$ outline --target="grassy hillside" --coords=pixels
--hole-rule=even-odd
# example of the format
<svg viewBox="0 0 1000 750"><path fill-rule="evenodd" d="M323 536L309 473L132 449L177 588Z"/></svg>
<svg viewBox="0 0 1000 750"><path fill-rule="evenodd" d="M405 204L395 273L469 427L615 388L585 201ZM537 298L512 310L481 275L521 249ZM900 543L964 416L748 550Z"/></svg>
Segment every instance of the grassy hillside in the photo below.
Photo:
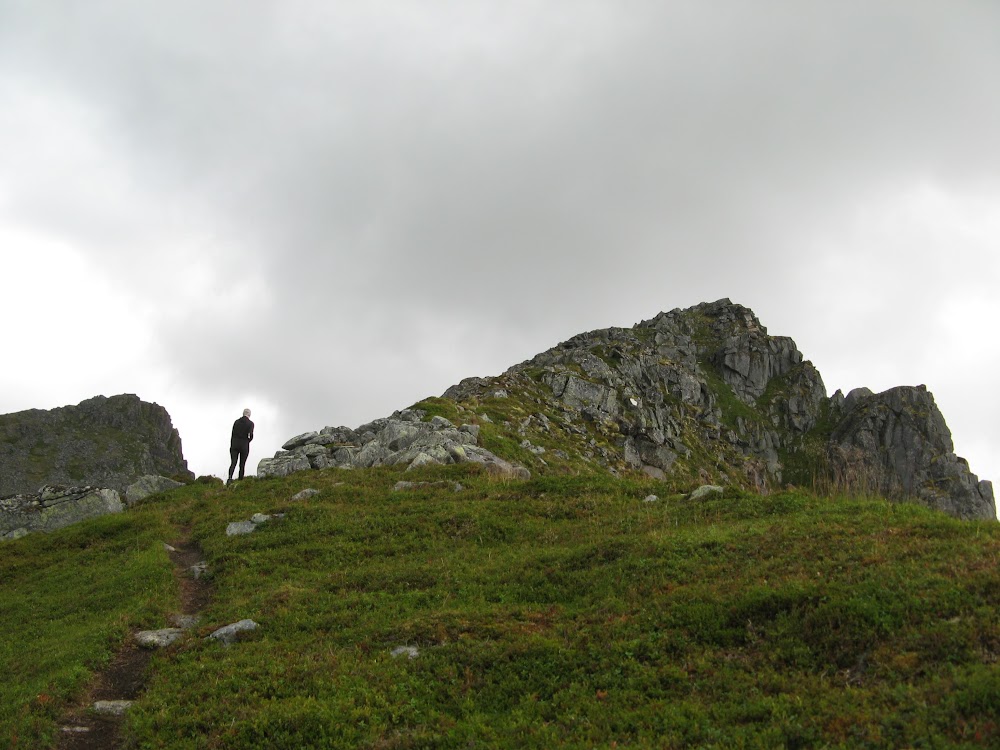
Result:
<svg viewBox="0 0 1000 750"><path fill-rule="evenodd" d="M996 747L1000 742L1000 572L1000 524L959 521L916 506L792 493L762 497L737 493L697 505L666 493L664 485L596 477L538 478L525 483L501 482L462 466L420 472L389 470L308 472L224 488L197 484L154 498L126 514L0 545L0 673L0 743L30 749L52 743L58 718L131 629L166 626L169 613L179 611L178 592L161 541L187 533L200 542L209 563L214 596L194 633L153 658L147 689L126 719L125 734L133 746L145 748L788 747ZM230 648L198 637L245 617L262 627ZM256 513L286 513L247 536L226 537L225 526ZM440 486L393 492L398 480L445 480ZM291 495L309 486L321 494L291 503ZM418 649L416 658L391 655L401 645Z"/></svg>

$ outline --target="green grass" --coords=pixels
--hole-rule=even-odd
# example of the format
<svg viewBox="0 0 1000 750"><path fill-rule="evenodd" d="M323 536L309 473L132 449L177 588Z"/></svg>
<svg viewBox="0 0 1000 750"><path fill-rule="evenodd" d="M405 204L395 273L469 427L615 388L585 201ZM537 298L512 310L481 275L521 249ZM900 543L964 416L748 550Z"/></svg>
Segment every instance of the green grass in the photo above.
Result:
<svg viewBox="0 0 1000 750"><path fill-rule="evenodd" d="M188 526L208 557L215 596L193 637L153 659L154 678L127 719L126 734L133 747L152 748L779 747L794 748L991 747L1000 743L998 657L1000 653L1000 526L957 521L917 506L789 493L762 497L734 491L709 502L691 505L659 483L599 476L544 476L525 483L494 480L466 466L405 473L392 469L310 472L221 488L200 483L179 489L112 520L0 546L0 564L5 572L4 602L40 587L51 594L3 623L12 633L2 667L20 683L27 671L44 672L33 687L5 697L0 736L50 736L52 718L83 682L74 678L42 709L34 697L65 674L95 661L88 649L104 647L136 623L150 624L171 606L123 573L104 589L96 575L87 599L109 624L51 663L15 658L57 607L80 607L77 554L105 559L112 549L162 575L163 558L151 550L155 530ZM262 625L251 637L228 648L196 638L244 617ZM258 512L287 513L247 536L225 537L225 524ZM461 481L459 493L448 486L392 492L399 478ZM399 645L419 648L416 660L390 656ZM288 499L305 486L322 491L303 503Z"/></svg>
<svg viewBox="0 0 1000 750"><path fill-rule="evenodd" d="M431 397L418 402L409 408L414 409L419 409L427 412L423 420L428 421L435 416L441 416L453 422L456 426L463 423L463 416L458 410L454 401L439 397Z"/></svg>
<svg viewBox="0 0 1000 750"><path fill-rule="evenodd" d="M131 629L165 625L164 618L176 599L170 565L162 544L168 531L155 515L138 513L109 516L79 524L50 535L37 534L0 546L0 675L0 745L15 748L47 747L56 735L54 722L63 708L83 691L94 670L105 666Z"/></svg>

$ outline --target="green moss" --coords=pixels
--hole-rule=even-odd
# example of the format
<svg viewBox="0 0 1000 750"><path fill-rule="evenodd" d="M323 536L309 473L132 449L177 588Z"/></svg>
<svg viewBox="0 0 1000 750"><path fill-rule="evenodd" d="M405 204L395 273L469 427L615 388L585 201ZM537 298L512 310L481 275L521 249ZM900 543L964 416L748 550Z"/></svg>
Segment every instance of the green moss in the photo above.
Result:
<svg viewBox="0 0 1000 750"><path fill-rule="evenodd" d="M66 472L72 481L82 481L87 475L87 467L83 462L76 460L78 461L70 461L66 466Z"/></svg>
<svg viewBox="0 0 1000 750"><path fill-rule="evenodd" d="M722 344L721 338L715 333L713 326L715 320L701 313L690 311L684 318L690 330L691 337L700 352L707 355L717 350Z"/></svg>
<svg viewBox="0 0 1000 750"><path fill-rule="evenodd" d="M529 378L537 383L541 383L543 377L547 374L548 370L543 367L532 366L524 369L522 372Z"/></svg>
<svg viewBox="0 0 1000 750"><path fill-rule="evenodd" d="M525 418L529 412L518 402L507 399L490 397L481 401L476 409L477 413L486 415L493 423L500 424Z"/></svg>
<svg viewBox="0 0 1000 750"><path fill-rule="evenodd" d="M519 440L495 424L481 425L479 444L496 455L506 460L526 466L530 466L536 463L534 455L520 446Z"/></svg>
<svg viewBox="0 0 1000 750"><path fill-rule="evenodd" d="M610 367L615 369L621 366L622 362L622 357L619 351L613 348L609 350L605 345L598 345L590 348L590 352L598 357Z"/></svg>
<svg viewBox="0 0 1000 750"><path fill-rule="evenodd" d="M0 582L0 628L5 636L0 642L0 669L6 677L0 683L0 744L13 748L51 747L58 735L56 723L61 713L83 693L93 671L105 666L133 629L166 626L166 614L176 603L175 582L162 543L170 534L159 520L146 514L116 514L85 522L51 534L34 534L15 542L0 543L0 564L5 572Z"/></svg>
<svg viewBox="0 0 1000 750"><path fill-rule="evenodd" d="M817 420L813 428L803 436L799 445L784 448L778 451L779 460L783 466L782 478L785 483L803 487L813 488L825 485L829 480L830 469L829 464L828 447L836 421L827 399L821 403Z"/></svg>
<svg viewBox="0 0 1000 750"><path fill-rule="evenodd" d="M739 399L714 366L704 362L699 362L701 373L710 391L715 396L715 403L722 413L721 419L724 425L733 430L738 430L738 418L755 423L765 423L765 418L756 408L747 404Z"/></svg>
<svg viewBox="0 0 1000 750"><path fill-rule="evenodd" d="M787 373L770 378L765 388L764 392L758 400L758 404L763 405L770 405L781 399L786 399L790 391L792 380L801 373L802 365L798 365Z"/></svg>
<svg viewBox="0 0 1000 750"><path fill-rule="evenodd" d="M451 399L440 397L429 397L418 402L409 407L410 409L426 411L424 421L428 421L435 416L440 416L456 424L460 424L463 420L462 414L458 411L456 403Z"/></svg>
<svg viewBox="0 0 1000 750"><path fill-rule="evenodd" d="M654 344L657 331L654 327L636 325L630 330L631 334L644 344L649 345Z"/></svg>

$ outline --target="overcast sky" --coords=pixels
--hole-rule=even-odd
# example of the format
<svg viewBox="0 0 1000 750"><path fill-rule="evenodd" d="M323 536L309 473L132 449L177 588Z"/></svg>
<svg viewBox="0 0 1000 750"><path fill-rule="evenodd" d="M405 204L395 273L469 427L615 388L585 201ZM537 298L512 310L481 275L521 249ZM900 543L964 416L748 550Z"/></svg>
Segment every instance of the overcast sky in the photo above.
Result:
<svg viewBox="0 0 1000 750"><path fill-rule="evenodd" d="M248 469L294 434L331 425L357 426L473 376L494 375L579 332L634 323L664 311L726 297L753 309L772 335L790 335L821 372L828 390L924 384L934 393L962 454L979 477L1000 480L999 322L1000 310L1000 3L989 0L757 1L519 0L194 2L0 0L0 311L3 321L0 413L68 405L98 394L133 393L168 408L193 472L225 476L231 423L248 406L258 427Z"/></svg>

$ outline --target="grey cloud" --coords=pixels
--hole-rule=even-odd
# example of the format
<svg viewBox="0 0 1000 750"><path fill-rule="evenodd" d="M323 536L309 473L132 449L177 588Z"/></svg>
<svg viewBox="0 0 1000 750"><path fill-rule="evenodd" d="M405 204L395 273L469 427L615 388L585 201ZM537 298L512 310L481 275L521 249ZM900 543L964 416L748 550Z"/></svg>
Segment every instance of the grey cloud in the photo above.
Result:
<svg viewBox="0 0 1000 750"><path fill-rule="evenodd" d="M690 5L641 5L633 20L598 29L568 23L564 37L532 36L551 27L516 26L512 48L478 56L470 49L437 51L441 28L428 22L432 34L420 38L404 25L347 13L356 37L339 30L339 17L321 18L305 54L295 50L304 28L285 22L281 10L198 20L176 11L152 22L125 15L129 34L80 14L75 23L94 26L92 36L58 24L86 63L80 71L59 71L119 116L121 134L139 158L177 173L172 177L245 227L266 257L333 252L349 267L352 252L401 262L404 269L459 257L506 257L512 266L563 242L584 257L600 259L617 237L661 233L665 240L703 238L729 223L735 236L701 240L708 248L735 241L771 203L835 199L858 180L876 179L882 168L995 170L997 157L982 153L965 134L992 132L1000 119L984 70L1000 66L989 44L952 46L955 13L932 13L906 5L884 15L809 10L782 14L783 22L760 10L709 14ZM444 20L462 16L445 4Z"/></svg>

